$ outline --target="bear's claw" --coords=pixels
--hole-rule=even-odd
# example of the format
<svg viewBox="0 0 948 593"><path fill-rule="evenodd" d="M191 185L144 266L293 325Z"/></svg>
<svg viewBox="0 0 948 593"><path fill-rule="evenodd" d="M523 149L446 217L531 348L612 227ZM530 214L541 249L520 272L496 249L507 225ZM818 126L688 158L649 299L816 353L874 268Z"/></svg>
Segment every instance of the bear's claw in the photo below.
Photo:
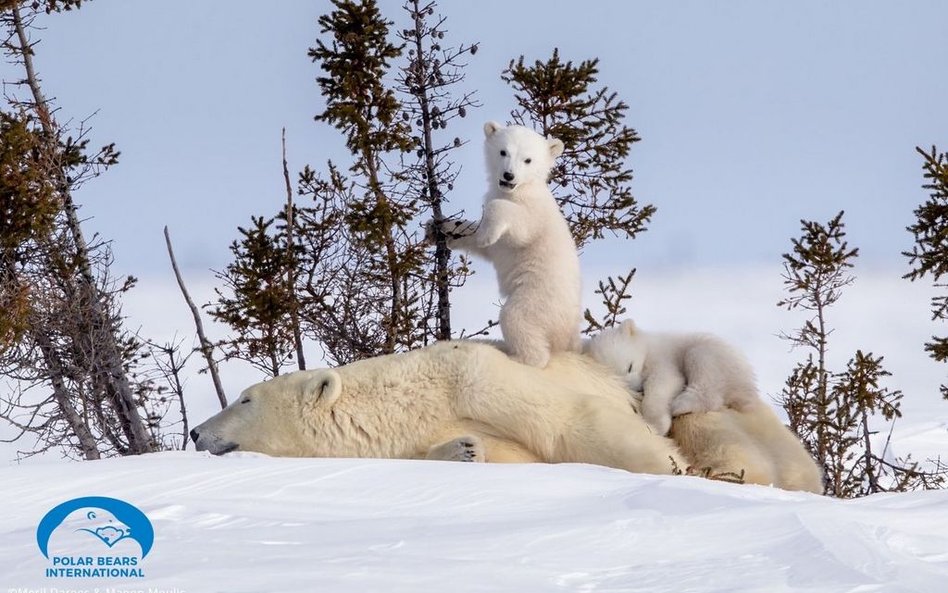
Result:
<svg viewBox="0 0 948 593"><path fill-rule="evenodd" d="M480 463L486 462L486 458L484 446L479 438L471 436L460 437L431 448L427 455L427 459L459 462Z"/></svg>
<svg viewBox="0 0 948 593"><path fill-rule="evenodd" d="M474 234L477 230L479 225L479 221L459 220L450 220L444 219L440 224L440 230L448 240L454 240ZM436 224L434 220L430 220L425 223L424 228L425 233L424 238L426 242L433 243L436 239L435 234Z"/></svg>

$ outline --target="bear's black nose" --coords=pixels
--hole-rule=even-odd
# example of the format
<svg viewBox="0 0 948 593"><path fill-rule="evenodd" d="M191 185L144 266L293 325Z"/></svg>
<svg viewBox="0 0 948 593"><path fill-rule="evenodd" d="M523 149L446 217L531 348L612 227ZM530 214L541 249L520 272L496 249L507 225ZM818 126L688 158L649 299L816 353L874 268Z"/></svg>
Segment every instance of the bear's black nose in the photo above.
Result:
<svg viewBox="0 0 948 593"><path fill-rule="evenodd" d="M192 440L192 442L197 442L199 437L199 433L198 433L197 429L192 429L189 434Z"/></svg>
<svg viewBox="0 0 948 593"><path fill-rule="evenodd" d="M504 172L503 175L503 179L508 182L513 180L514 179L514 175L512 173L508 172Z"/></svg>

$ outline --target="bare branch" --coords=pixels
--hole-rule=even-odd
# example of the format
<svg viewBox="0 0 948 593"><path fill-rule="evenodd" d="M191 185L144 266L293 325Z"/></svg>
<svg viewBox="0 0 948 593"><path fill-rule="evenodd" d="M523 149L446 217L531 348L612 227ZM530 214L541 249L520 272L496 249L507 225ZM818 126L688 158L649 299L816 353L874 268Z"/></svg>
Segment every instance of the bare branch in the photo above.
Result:
<svg viewBox="0 0 948 593"><path fill-rule="evenodd" d="M164 233L167 250L178 285L187 304L192 314L198 336L200 352L204 358L211 376L218 399L222 409L228 405L220 378L216 361L213 355L213 345L207 338L199 311L187 290L175 258L168 227L164 226Z"/></svg>

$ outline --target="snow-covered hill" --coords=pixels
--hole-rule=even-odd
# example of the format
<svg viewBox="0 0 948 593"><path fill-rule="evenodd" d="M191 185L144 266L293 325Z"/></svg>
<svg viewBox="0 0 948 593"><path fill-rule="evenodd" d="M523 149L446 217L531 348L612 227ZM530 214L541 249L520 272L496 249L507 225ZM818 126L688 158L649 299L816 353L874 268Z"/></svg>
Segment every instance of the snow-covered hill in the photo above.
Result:
<svg viewBox="0 0 948 593"><path fill-rule="evenodd" d="M0 491L5 512L0 517L0 585L7 590L148 591L157 588L178 593L311 591L316 592L618 591L667 592L942 592L948 590L948 491L879 495L856 501L842 501L762 487L715 482L689 477L656 477L585 465L491 465L380 460L280 459L244 454L216 458L197 453L169 453L85 463L45 463L0 467ZM37 524L54 505L78 496L109 496L130 502L146 513L155 530L154 548L142 562L145 579L47 579L36 539Z"/></svg>

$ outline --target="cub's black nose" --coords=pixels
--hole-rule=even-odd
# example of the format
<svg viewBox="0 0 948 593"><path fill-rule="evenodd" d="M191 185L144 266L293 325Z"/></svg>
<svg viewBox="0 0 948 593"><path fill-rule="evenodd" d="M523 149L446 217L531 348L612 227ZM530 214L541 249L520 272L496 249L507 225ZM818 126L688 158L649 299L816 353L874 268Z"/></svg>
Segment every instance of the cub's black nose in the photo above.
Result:
<svg viewBox="0 0 948 593"><path fill-rule="evenodd" d="M503 179L508 182L513 180L514 179L514 175L512 173L508 172L504 172L503 175Z"/></svg>
<svg viewBox="0 0 948 593"><path fill-rule="evenodd" d="M192 429L189 434L192 440L192 442L197 442L199 435L197 429Z"/></svg>

